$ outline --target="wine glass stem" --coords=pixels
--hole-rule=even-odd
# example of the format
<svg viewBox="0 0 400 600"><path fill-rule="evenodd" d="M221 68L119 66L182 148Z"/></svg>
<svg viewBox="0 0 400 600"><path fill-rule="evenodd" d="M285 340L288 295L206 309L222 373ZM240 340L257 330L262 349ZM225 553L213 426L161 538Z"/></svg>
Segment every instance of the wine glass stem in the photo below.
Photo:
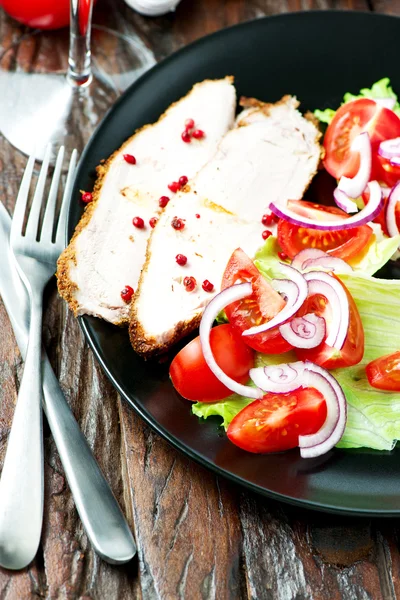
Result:
<svg viewBox="0 0 400 600"><path fill-rule="evenodd" d="M70 0L70 40L67 78L71 85L78 86L84 86L89 84L92 78L91 65L91 51L90 47L91 37L91 24L92 18L93 0Z"/></svg>

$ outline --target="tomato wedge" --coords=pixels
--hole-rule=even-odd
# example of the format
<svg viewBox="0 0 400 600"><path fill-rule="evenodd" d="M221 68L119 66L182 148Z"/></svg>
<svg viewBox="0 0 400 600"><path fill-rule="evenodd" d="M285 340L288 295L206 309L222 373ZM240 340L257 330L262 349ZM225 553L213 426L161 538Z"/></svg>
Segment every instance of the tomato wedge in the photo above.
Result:
<svg viewBox="0 0 400 600"><path fill-rule="evenodd" d="M361 318L354 300L344 284L337 278L336 278L345 290L348 298L350 314L348 332L343 346L340 351L331 347L323 342L317 347L310 349L305 349L295 348L296 354L300 360L309 360L327 369L332 369L350 366L357 364L361 361L364 353L364 332ZM324 295L316 294L308 297L298 312L299 317L311 312L326 319L327 335L329 331L329 325L332 319L332 312L336 308L330 306Z"/></svg>
<svg viewBox="0 0 400 600"><path fill-rule="evenodd" d="M234 444L247 451L255 453L263 453L284 451L298 446L299 435L305 435L317 432L322 426L325 421L327 413L326 403L321 393L313 388L306 388L283 394L277 394L269 393L261 400L254 401L238 413L229 425L227 432L228 437Z"/></svg>
<svg viewBox="0 0 400 600"><path fill-rule="evenodd" d="M372 239L373 231L368 225L364 225L345 230L329 231L307 228L292 224L281 218L278 223L278 242L283 251L291 258L305 248L317 248L344 260L352 259L363 252ZM329 207L304 201L290 201L287 206L301 216L317 220L329 220L331 215L336 219L340 217L347 218L346 213L337 207Z"/></svg>
<svg viewBox="0 0 400 600"><path fill-rule="evenodd" d="M367 378L371 386L381 390L394 391L400 391L400 351L378 358L367 364L366 369Z"/></svg>
<svg viewBox="0 0 400 600"><path fill-rule="evenodd" d="M270 320L285 306L285 302L278 293L274 290L263 276L259 272L249 257L240 249L236 249L232 255L225 270L222 281L222 290L239 282L251 282L253 287L253 294L247 298L233 303L226 307L225 311L231 325L240 334L251 327ZM243 336L243 341L257 351L268 354L279 354L289 350L293 347L281 336L278 327L252 336Z"/></svg>
<svg viewBox="0 0 400 600"><path fill-rule="evenodd" d="M400 119L394 112L377 104L374 100L363 98L343 104L337 111L334 118L326 130L324 141L325 152L324 165L328 172L338 180L343 174L351 178L355 175L359 167L359 155L350 150L351 143L361 132L368 132L370 137L372 149L372 165L371 180L380 178L382 170L377 152L380 141L400 137Z"/></svg>
<svg viewBox="0 0 400 600"><path fill-rule="evenodd" d="M182 397L193 401L212 402L225 398L233 393L219 381L209 368L204 358L199 336L186 345L175 357L171 363L169 373L174 387ZM229 377L240 383L245 384L249 379L249 370L254 366L254 358L252 350L242 341L242 336L237 334L229 324L224 324L215 327L211 330L210 339L211 348L217 363Z"/></svg>

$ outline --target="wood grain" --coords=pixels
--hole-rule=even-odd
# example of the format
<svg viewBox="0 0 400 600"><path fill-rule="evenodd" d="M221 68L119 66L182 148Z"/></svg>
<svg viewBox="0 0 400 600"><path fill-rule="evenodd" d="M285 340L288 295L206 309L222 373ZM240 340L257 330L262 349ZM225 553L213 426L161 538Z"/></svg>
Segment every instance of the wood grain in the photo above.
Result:
<svg viewBox="0 0 400 600"><path fill-rule="evenodd" d="M68 401L134 530L138 545L138 557L125 567L112 567L100 560L92 551L79 521L54 443L46 428L46 483L45 520L40 550L33 564L19 574L0 569L0 599L21 600L36 597L55 599L198 599L337 600L394 599L400 596L399 529L396 522L349 519L321 515L292 508L256 496L219 479L181 455L147 427L135 413L121 401L93 359L76 321L66 309L51 285L48 294L44 330L45 344ZM266 15L296 10L331 9L373 10L389 14L400 14L398 0L183 0L175 13L161 18L147 19L130 10L122 0L99 0L95 10L95 23L127 35L131 42L131 51L121 55L117 40L105 37L104 30L94 30L94 42L100 67L113 70L135 64L135 51L140 51L146 61L159 60L196 38L226 26ZM3 459L22 367L21 359L3 306L0 301L0 462ZM28 70L33 63L41 68L66 68L65 34L46 34L33 44L23 37L26 31L0 12L0 36L2 49L17 42L19 59ZM25 159L0 137L0 199L12 213ZM80 122L83 145L92 132L94 124L88 120Z"/></svg>

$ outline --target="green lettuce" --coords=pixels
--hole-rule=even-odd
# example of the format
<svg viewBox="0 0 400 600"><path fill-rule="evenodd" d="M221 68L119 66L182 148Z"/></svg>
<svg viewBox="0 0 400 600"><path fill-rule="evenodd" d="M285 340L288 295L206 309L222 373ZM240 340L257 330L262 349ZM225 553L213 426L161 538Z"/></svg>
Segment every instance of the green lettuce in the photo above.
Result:
<svg viewBox="0 0 400 600"><path fill-rule="evenodd" d="M397 96L390 85L390 78L383 78L371 86L371 88L367 88L361 89L358 95L355 95L349 92L344 95L342 104L363 97L372 99L383 98L392 98L396 100L396 103L393 109L400 118L400 106ZM328 108L324 110L315 109L314 114L321 122L328 124L333 120L336 110Z"/></svg>
<svg viewBox="0 0 400 600"><path fill-rule="evenodd" d="M338 446L344 448L368 447L379 450L391 450L400 436L400 392L380 392L369 385L365 373L365 365L373 359L400 350L400 281L384 280L352 274L343 274L339 276L350 291L357 305L363 324L365 336L365 350L363 360L353 367L331 371L345 392L348 405L348 418L345 432ZM230 422L239 411L249 404L253 400L233 394L225 401L212 404L196 403L192 410L197 416L205 418L212 415L223 416L223 425L226 429ZM296 357L293 351L282 355L256 355L256 366L262 366L296 361Z"/></svg>
<svg viewBox="0 0 400 600"><path fill-rule="evenodd" d="M381 239L376 238L370 245L368 251L361 259L351 260L348 261L356 274L367 276L371 276L385 265L395 253L400 245L400 235L395 236L390 238L382 235Z"/></svg>
<svg viewBox="0 0 400 600"><path fill-rule="evenodd" d="M232 419L244 408L254 400L234 394L222 401L211 403L206 403L198 402L192 405L192 412L197 416L206 419L212 416L217 416L222 417L222 421L221 425L226 429L227 429Z"/></svg>
<svg viewBox="0 0 400 600"><path fill-rule="evenodd" d="M349 261L355 273L360 275L371 276L386 264L394 254L400 245L400 235L391 238L376 233L375 237L364 256ZM280 276L279 265L281 261L278 255L280 248L277 240L274 236L270 236L262 247L255 253L254 263L260 272L269 280Z"/></svg>

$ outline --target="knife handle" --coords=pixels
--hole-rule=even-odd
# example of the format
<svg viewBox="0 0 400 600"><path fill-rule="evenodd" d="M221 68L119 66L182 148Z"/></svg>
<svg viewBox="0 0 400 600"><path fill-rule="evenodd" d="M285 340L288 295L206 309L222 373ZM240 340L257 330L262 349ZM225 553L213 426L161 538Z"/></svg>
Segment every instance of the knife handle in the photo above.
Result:
<svg viewBox="0 0 400 600"><path fill-rule="evenodd" d="M120 564L128 562L136 554L136 544L127 522L119 506L94 457L92 452L69 407L47 357L44 351L43 368L43 390L44 394L43 405L64 469L81 521L96 552L106 561L112 564Z"/></svg>

